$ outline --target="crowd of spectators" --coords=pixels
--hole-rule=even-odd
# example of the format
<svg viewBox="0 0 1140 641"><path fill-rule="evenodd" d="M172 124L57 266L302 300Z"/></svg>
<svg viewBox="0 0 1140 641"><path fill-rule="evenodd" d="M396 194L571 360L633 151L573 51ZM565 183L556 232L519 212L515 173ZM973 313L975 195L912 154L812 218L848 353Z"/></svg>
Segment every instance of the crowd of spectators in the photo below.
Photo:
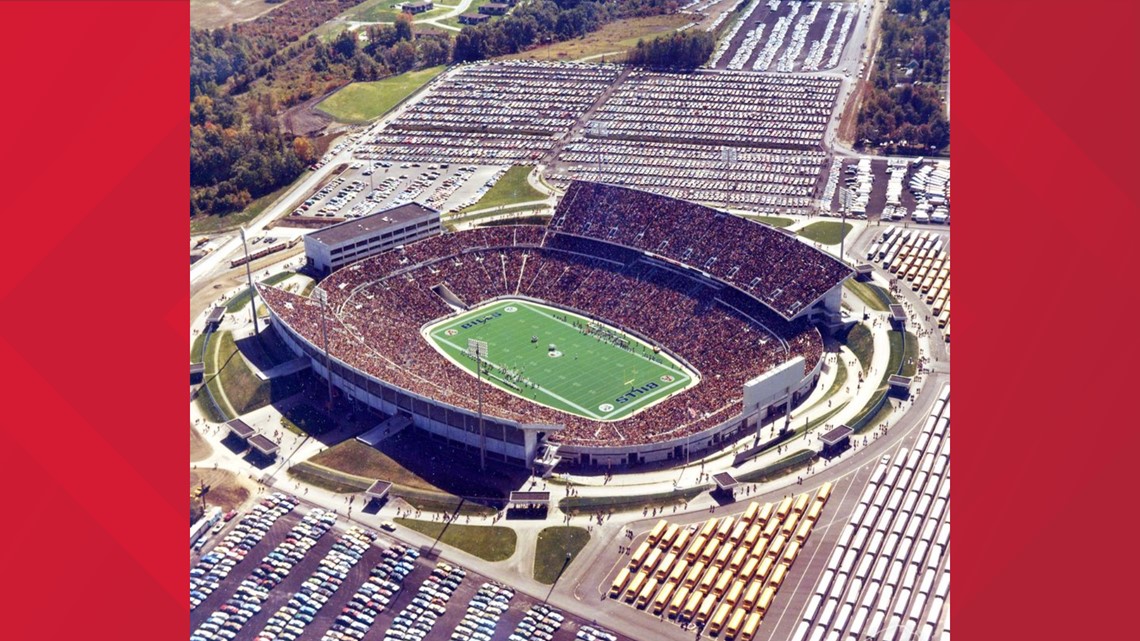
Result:
<svg viewBox="0 0 1140 641"><path fill-rule="evenodd" d="M521 422L552 422L566 425L557 438L563 443L595 446L644 444L695 434L732 418L740 412L743 384L791 357L803 356L810 371L823 355L820 333L806 321L788 322L748 295L721 284L607 242L557 233L540 226L501 226L438 236L365 260L334 273L320 285L331 303L325 315L330 354L351 366L408 391L474 411L479 383L463 369L455 367L419 335L424 324L496 297L525 296L584 314L637 335L678 357L700 373L701 381L695 387L620 421L602 423L543 407L490 385L483 388L484 409L490 415ZM296 332L318 347L323 345L320 303L270 287L260 288L266 304Z"/></svg>
<svg viewBox="0 0 1140 641"><path fill-rule="evenodd" d="M595 183L573 182L569 187L554 215L551 226L554 231L591 238L649 252L702 271L750 293L786 318L793 318L850 275L851 270L841 262L799 240L793 235L697 204L631 189Z"/></svg>

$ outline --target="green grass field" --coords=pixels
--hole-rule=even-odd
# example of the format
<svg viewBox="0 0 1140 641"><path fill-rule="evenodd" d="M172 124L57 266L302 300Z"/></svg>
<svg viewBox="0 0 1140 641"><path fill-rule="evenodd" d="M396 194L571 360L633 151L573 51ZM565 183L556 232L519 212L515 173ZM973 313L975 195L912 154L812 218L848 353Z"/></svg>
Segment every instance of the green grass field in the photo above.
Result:
<svg viewBox="0 0 1140 641"><path fill-rule="evenodd" d="M535 580L546 585L552 585L566 566L574 561L578 554L589 542L590 534L585 528L569 526L556 526L543 529L538 535L535 554L533 574ZM566 554L570 554L570 560L566 559Z"/></svg>
<svg viewBox="0 0 1140 641"><path fill-rule="evenodd" d="M527 179L534 167L517 165L509 168L499 179L492 188L485 193L477 202L461 211L468 212L521 203L543 200L546 196L531 186ZM504 212L494 212L488 215L497 215Z"/></svg>
<svg viewBox="0 0 1140 641"><path fill-rule="evenodd" d="M839 243L845 235L851 231L853 227L850 223L846 223L829 221L822 221L809 224L797 232L804 238L827 245L834 245Z"/></svg>
<svg viewBox="0 0 1140 641"><path fill-rule="evenodd" d="M612 328L597 325L584 332L589 319L529 301L501 300L428 327L426 334L433 346L455 363L475 375L475 360L467 354L468 339L484 340L488 346L483 378L505 391L543 405L595 420L620 420L694 384L696 377L663 353L654 355L651 347ZM628 348L618 347L617 341L626 341Z"/></svg>
<svg viewBox="0 0 1140 641"><path fill-rule="evenodd" d="M349 123L363 123L383 115L400 102L441 73L446 67L439 66L421 70L409 72L374 82L358 82L348 85L319 103L316 108L339 121Z"/></svg>
<svg viewBox="0 0 1140 641"><path fill-rule="evenodd" d="M514 554L517 542L517 536L514 530L500 526L482 526L451 524L401 518L395 518L395 523L439 540L443 543L454 547L491 562L504 561Z"/></svg>

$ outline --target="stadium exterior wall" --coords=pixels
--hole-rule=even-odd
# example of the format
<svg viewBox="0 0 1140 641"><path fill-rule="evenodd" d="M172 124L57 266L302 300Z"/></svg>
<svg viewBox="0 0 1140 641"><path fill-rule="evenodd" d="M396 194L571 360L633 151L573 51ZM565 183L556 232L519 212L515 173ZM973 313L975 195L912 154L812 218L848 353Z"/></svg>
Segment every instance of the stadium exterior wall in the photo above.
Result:
<svg viewBox="0 0 1140 641"><path fill-rule="evenodd" d="M446 403L412 393L356 369L331 356L333 374L332 383L345 395L385 414L406 414L416 428L470 450L478 451L480 440L477 414ZM558 454L566 462L580 465L610 467L688 459L694 455L722 449L755 430L756 423L771 414L774 408L769 407L751 415L739 414L703 432L647 444L607 447L601 446L561 445ZM537 434L522 430L517 422L485 416L488 458L510 464L531 467L538 452ZM323 350L298 334L270 308L270 325L296 355L309 358L314 372L323 377L328 377ZM811 372L807 372L794 391L794 404L808 397L819 377L822 365L821 358Z"/></svg>

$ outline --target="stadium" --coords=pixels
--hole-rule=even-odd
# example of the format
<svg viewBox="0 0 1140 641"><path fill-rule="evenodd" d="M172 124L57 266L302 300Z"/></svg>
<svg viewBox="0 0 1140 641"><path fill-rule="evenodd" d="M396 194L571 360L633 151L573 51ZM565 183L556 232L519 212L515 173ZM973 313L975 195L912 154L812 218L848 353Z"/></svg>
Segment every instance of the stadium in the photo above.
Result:
<svg viewBox="0 0 1140 641"><path fill-rule="evenodd" d="M412 427L509 464L550 469L559 464L609 468L689 459L690 454L724 448L808 396L820 375L824 333L840 325L841 287L852 271L843 263L787 233L690 202L619 186L577 181L570 184L548 225L505 225L432 236L345 266L325 278L310 298L259 284L275 331L297 355L309 358L314 372L327 377L346 396L386 414L407 416Z"/></svg>

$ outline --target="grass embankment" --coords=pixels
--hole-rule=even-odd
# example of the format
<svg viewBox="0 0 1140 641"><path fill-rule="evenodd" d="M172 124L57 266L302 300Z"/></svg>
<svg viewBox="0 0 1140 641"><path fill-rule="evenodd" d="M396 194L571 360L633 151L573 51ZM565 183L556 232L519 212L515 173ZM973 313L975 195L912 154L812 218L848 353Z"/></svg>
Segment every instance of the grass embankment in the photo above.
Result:
<svg viewBox="0 0 1140 641"><path fill-rule="evenodd" d="M443 492L442 490L409 470L388 455L355 439L349 439L325 450L309 459L311 463L338 470L348 470L360 477L386 480L398 485L431 492Z"/></svg>
<svg viewBox="0 0 1140 641"><path fill-rule="evenodd" d="M795 221L789 218L774 216L754 215L747 217L751 220L765 224L777 228L783 228L792 225Z"/></svg>
<svg viewBox="0 0 1140 641"><path fill-rule="evenodd" d="M589 542L590 534L585 528L571 526L556 526L543 529L537 537L533 576L536 581L548 585L553 584L562 572L574 561L578 554ZM567 554L571 554L568 562Z"/></svg>
<svg viewBox="0 0 1140 641"><path fill-rule="evenodd" d="M516 165L509 168L487 192L474 204L461 210L460 213L469 212L530 202L545 199L546 195L531 186L527 179L534 168L530 166ZM497 211L490 215L497 215L505 211Z"/></svg>
<svg viewBox="0 0 1140 641"><path fill-rule="evenodd" d="M671 492L634 496L580 496L563 498L559 502L559 508L564 512L574 515L583 513L632 511L642 508L658 508L688 502L714 486L708 485L704 485L696 487Z"/></svg>
<svg viewBox="0 0 1140 641"><path fill-rule="evenodd" d="M517 542L517 535L511 528L497 526L476 526L398 518L394 520L396 524L414 530L448 545L488 561L495 562L506 560L514 554Z"/></svg>
<svg viewBox="0 0 1140 641"><path fill-rule="evenodd" d="M809 240L827 245L832 245L839 244L842 239L851 231L853 227L850 223L846 223L829 221L822 221L807 225L798 232L799 235Z"/></svg>
<svg viewBox="0 0 1140 641"><path fill-rule="evenodd" d="M226 312L232 314L241 311L244 307L248 307L251 296L250 288L246 287L226 304ZM284 281L296 274L292 271L285 271L270 276L257 282L261 284L272 286Z"/></svg>
<svg viewBox="0 0 1140 641"><path fill-rule="evenodd" d="M890 311L888 305L897 301L892 296L880 287L876 285L857 281L853 279L848 279L844 286L853 294L862 301L869 310L882 312Z"/></svg>
<svg viewBox="0 0 1140 641"><path fill-rule="evenodd" d="M356 124L367 122L383 115L442 72L446 67L440 66L409 72L374 82L357 82L348 85L319 103L315 108L341 122Z"/></svg>
<svg viewBox="0 0 1140 641"><path fill-rule="evenodd" d="M846 338L846 345L855 354L859 361L863 371L866 372L870 366L873 355L874 343L873 337L869 329L865 325L857 324L850 329Z"/></svg>
<svg viewBox="0 0 1140 641"><path fill-rule="evenodd" d="M215 233L234 230L261 215L267 208L290 188L293 184L288 184L275 191L254 200L243 211L222 215L200 215L191 218L190 225L191 234Z"/></svg>
<svg viewBox="0 0 1140 641"><path fill-rule="evenodd" d="M204 332L197 335L192 345L191 350L190 363L203 363L203 349L205 345L206 334Z"/></svg>
<svg viewBox="0 0 1140 641"><path fill-rule="evenodd" d="M241 482L236 474L227 470L199 469L190 471L190 485L191 491L202 483L210 487L205 496L205 500L208 505L215 505L221 507L223 511L239 508L248 500L251 494L249 489Z"/></svg>
<svg viewBox="0 0 1140 641"><path fill-rule="evenodd" d="M791 473L795 470L808 465L819 455L816 451L809 449L802 449L769 465L754 471L738 475L737 479L742 482L766 482Z"/></svg>

